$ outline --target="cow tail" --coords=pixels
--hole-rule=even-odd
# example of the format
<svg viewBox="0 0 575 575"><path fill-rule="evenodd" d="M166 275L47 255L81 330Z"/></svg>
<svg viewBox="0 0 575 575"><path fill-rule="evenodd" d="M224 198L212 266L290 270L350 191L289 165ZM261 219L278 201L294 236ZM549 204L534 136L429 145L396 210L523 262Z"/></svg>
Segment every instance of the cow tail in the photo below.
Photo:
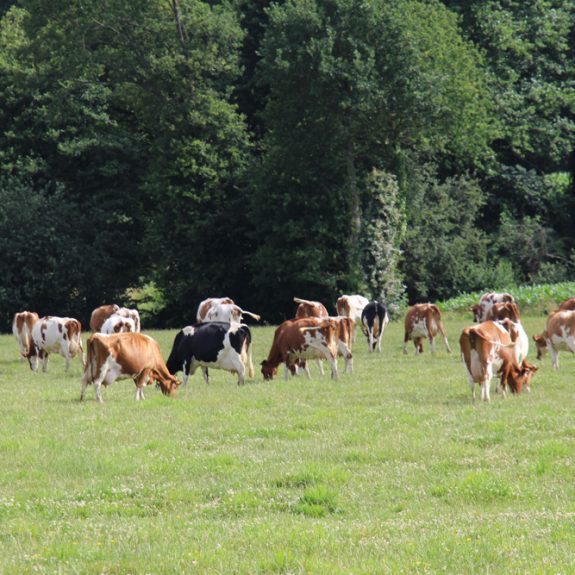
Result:
<svg viewBox="0 0 575 575"><path fill-rule="evenodd" d="M84 381L87 383L93 383L94 378L93 369L94 345L93 341L93 337L89 337L86 343L86 359L84 367Z"/></svg>
<svg viewBox="0 0 575 575"><path fill-rule="evenodd" d="M244 348L247 361L246 362L247 364L249 377L253 379L255 375L252 358L252 350L251 346L252 340L251 331L246 325L243 331L244 331L245 337L244 344Z"/></svg>

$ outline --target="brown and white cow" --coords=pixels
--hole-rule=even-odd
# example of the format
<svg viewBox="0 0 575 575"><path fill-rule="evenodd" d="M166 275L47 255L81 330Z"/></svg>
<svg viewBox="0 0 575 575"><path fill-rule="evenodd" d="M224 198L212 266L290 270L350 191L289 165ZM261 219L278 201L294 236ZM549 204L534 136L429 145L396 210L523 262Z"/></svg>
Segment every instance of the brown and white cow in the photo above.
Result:
<svg viewBox="0 0 575 575"><path fill-rule="evenodd" d="M516 303L509 302L503 303L495 303L487 312L487 320L502 322L505 327L512 323L515 329L519 334L516 344L516 355L518 363L521 364L527 357L529 349L529 339L525 331L521 322L519 309Z"/></svg>
<svg viewBox="0 0 575 575"><path fill-rule="evenodd" d="M20 356L21 362L28 355L32 342L32 330L35 324L39 319L38 314L34 312L24 311L15 313L12 325L12 331L19 345Z"/></svg>
<svg viewBox="0 0 575 575"><path fill-rule="evenodd" d="M368 305L369 300L363 296L359 295L342 295L337 299L336 306L338 316L349 317L353 319L356 323L361 321L362 311ZM357 324L353 334L353 341L356 342L357 330Z"/></svg>
<svg viewBox="0 0 575 575"><path fill-rule="evenodd" d="M508 293L489 292L481 296L479 304L476 304L468 309L473 312L475 322L482 322L486 320L488 312L494 304L509 302L514 303L514 299L512 295Z"/></svg>
<svg viewBox="0 0 575 575"><path fill-rule="evenodd" d="M303 360L316 359L325 359L330 363L332 379L338 379L336 361L339 345L339 329L340 324L337 320L329 318L317 318L309 317L284 321L276 330L268 358L261 363L264 379L271 380L277 372L278 366L283 363L286 367L285 377L287 381L289 369L293 371L296 362ZM351 359L351 352L349 358L345 359Z"/></svg>
<svg viewBox="0 0 575 575"><path fill-rule="evenodd" d="M136 325L132 318L116 314L113 314L106 319L100 330L100 333L105 334L137 332Z"/></svg>
<svg viewBox="0 0 575 575"><path fill-rule="evenodd" d="M326 308L322 303L315 301L305 300L300 298L294 297L293 299L298 305L295 316L296 319L308 317L316 317L320 318L330 316Z"/></svg>
<svg viewBox="0 0 575 575"><path fill-rule="evenodd" d="M435 338L438 333L441 333L447 352L452 353L449 345L441 319L441 314L437 305L428 303L416 304L409 308L406 315L404 325L405 329L404 334L404 342L403 353L407 355L407 344L409 340L413 340L416 354L423 353L423 339L428 337L431 347L431 352L435 354Z"/></svg>
<svg viewBox="0 0 575 575"><path fill-rule="evenodd" d="M559 365L558 357L559 351L569 351L575 354L575 310L559 310L550 315L547 320L546 326L542 334L533 336L537 349L537 359L541 360L546 350L551 353L553 369L558 369Z"/></svg>
<svg viewBox="0 0 575 575"><path fill-rule="evenodd" d="M558 308L560 310L571 311L575 310L575 296L574 298L570 298L561 303Z"/></svg>
<svg viewBox="0 0 575 575"><path fill-rule="evenodd" d="M135 331L140 332L140 317L137 310L118 306L115 304L107 304L94 309L91 315L90 324L91 332L96 333L101 332L103 325L108 318L113 315L117 315L131 319L134 323Z"/></svg>
<svg viewBox="0 0 575 575"><path fill-rule="evenodd" d="M490 383L495 372L501 373L502 396L505 397L508 383L512 391L520 392L523 387L528 387L532 377L537 368L525 361L519 364L516 359L514 344L518 337L518 333L510 325L511 333L504 328L500 323L487 321L475 326L464 328L460 337L460 345L461 355L467 370L473 400L475 400L475 382L481 386L481 399L490 402Z"/></svg>
<svg viewBox="0 0 575 575"><path fill-rule="evenodd" d="M225 303L217 303L212 305L205 315L203 321L208 322L217 321L231 323L241 323L243 319L243 315L246 315L258 321L262 318L258 315L248 311L244 310L235 304Z"/></svg>
<svg viewBox="0 0 575 575"><path fill-rule="evenodd" d="M84 399L87 385L93 383L97 401L102 402L101 385L106 386L121 378L132 378L136 385L136 400L144 399L143 387L157 382L164 395L174 396L180 381L168 371L159 347L158 343L149 336L139 333L120 333L116 334L94 334L87 340L87 357L82 384L80 400Z"/></svg>
<svg viewBox="0 0 575 575"><path fill-rule="evenodd" d="M213 306L220 304L233 304L235 303L231 298L227 297L216 298L212 297L204 300L199 304L196 316L197 322L201 322L206 321L206 315Z"/></svg>
<svg viewBox="0 0 575 575"><path fill-rule="evenodd" d="M66 371L68 371L71 359L79 355L84 366L81 324L77 319L65 317L45 316L36 322L32 330L32 343L26 357L32 370L37 372L39 359L42 361L42 370L47 372L49 353L58 353L66 359Z"/></svg>

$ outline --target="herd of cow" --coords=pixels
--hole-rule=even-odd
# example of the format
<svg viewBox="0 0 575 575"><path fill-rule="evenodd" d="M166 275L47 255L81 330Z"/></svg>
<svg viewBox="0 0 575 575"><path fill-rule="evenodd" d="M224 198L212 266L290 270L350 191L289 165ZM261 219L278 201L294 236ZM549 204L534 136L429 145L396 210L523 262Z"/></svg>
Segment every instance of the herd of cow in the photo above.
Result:
<svg viewBox="0 0 575 575"><path fill-rule="evenodd" d="M66 358L66 371L72 358L80 356L84 367L81 395L83 401L87 385L93 383L97 400L102 402L101 385L108 386L118 378L132 378L136 385L136 400L142 399L145 385L157 384L165 395L173 396L181 382L175 375L182 370L184 382L200 367L205 381L209 381L208 368L216 368L238 373L238 384L244 384L246 369L250 377L254 377L251 349L252 338L250 328L242 322L244 314L260 321L260 316L242 309L229 298L209 298L199 304L195 325L185 327L176 335L168 360L164 361L159 345L154 339L140 332L140 318L137 310L111 305L101 306L92 312L90 323L92 334L87 340L85 359L80 322L73 318L48 316L41 318L34 312L25 311L14 314L13 332L18 342L21 356L27 359L32 370L36 371L41 360L43 372L47 370L49 353L57 353ZM336 301L338 316L330 316L325 306L319 302L294 298L297 308L294 319L285 321L276 329L268 356L260 365L264 380L274 379L280 365L285 366L285 379L301 370L309 376L308 360L316 360L323 376L323 359L330 364L332 379L337 379L337 356L344 357L346 373L353 370L351 347L356 337L356 321L367 338L369 351L381 350L381 340L390 316L385 305L358 295L343 295ZM475 384L480 384L482 400L490 400L490 380L498 373L503 398L508 387L515 394L527 389L538 368L527 361L529 340L521 323L519 310L511 294L491 292L482 296L479 303L471 308L476 324L463 329L460 338L460 350L468 375L473 399L475 399ZM539 360L547 349L552 356L553 367L558 370L558 352L563 350L575 352L575 297L560 304L559 309L549 315L542 335L534 336ZM411 339L417 353L423 352L423 339L428 339L434 353L436 336L440 333L447 351L451 353L438 306L428 303L410 306L405 318L404 354Z"/></svg>

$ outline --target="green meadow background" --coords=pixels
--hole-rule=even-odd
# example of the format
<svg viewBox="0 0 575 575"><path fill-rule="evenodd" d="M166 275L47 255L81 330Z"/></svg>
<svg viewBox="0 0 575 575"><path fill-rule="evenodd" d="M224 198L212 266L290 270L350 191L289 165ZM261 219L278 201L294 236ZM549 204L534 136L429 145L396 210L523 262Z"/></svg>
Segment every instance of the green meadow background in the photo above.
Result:
<svg viewBox="0 0 575 575"><path fill-rule="evenodd" d="M492 403L471 402L466 372L458 353L458 335L470 319L453 316L444 320L454 354L448 355L439 340L435 357L426 345L423 356L402 355L403 323L390 323L383 339L383 354L369 354L363 336L354 345L354 375L341 374L337 382L321 376L312 364L313 377L263 382L258 366L269 350L274 327L253 328L256 377L240 388L232 374L211 370L211 385L204 385L199 371L172 401L150 386L144 402L134 402L135 384L125 379L104 390L104 405L97 404L90 386L85 403L79 403L82 368L77 358L66 375L63 359L52 355L48 373L33 374L19 359L17 345L12 335L0 335L0 573L7 575L42 573L131 574L208 573L348 574L447 573L575 573L575 358L562 352L559 372L552 370L549 356L541 362L530 393L503 399L492 392ZM152 331L167 358L176 331ZM544 316L522 319L530 336L543 330Z"/></svg>

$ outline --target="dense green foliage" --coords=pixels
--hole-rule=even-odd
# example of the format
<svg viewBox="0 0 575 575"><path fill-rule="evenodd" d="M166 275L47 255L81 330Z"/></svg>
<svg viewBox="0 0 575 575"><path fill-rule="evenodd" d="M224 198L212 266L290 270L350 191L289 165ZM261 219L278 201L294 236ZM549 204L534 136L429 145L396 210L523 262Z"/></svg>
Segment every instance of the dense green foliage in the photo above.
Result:
<svg viewBox="0 0 575 575"><path fill-rule="evenodd" d="M575 8L570 0L481 1L419 0L218 0L62 1L21 0L2 4L0 11L0 224L1 237L0 328L5 329L13 312L26 306L42 313L74 313L85 321L91 309L102 302L128 301L127 292L154 285L157 291L148 321L171 326L191 317L200 298L227 294L273 321L292 313L294 295L333 303L340 292L357 292L391 301L434 299L500 284L572 280L575 273Z"/></svg>
<svg viewBox="0 0 575 575"><path fill-rule="evenodd" d="M531 393L505 399L493 392L491 404L471 403L467 376L456 349L459 330L471 320L469 313L465 319L443 319L454 353L448 355L440 343L433 358L426 342L423 356L402 355L403 323L391 322L383 337L383 353L369 354L364 337L354 347L354 374L332 381L312 366L312 381L302 377L264 382L260 374L239 388L233 374L211 369L211 384L205 385L198 371L172 401L148 386L144 403L134 402L134 383L120 380L104 390L104 405L96 404L91 386L83 405L78 404L82 366L76 358L65 375L63 357L50 358L49 372L34 374L20 360L13 336L0 336L1 388L4 400L0 403L0 572L6 575L57 574L254 574L375 574L504 573L515 574L572 573L575 569L575 511L573 397L574 355L562 352L557 373L546 356L533 380ZM264 359L273 338L273 327L254 328L254 364ZM543 316L523 316L523 322L530 335L543 329ZM151 332L167 355L176 331Z"/></svg>

